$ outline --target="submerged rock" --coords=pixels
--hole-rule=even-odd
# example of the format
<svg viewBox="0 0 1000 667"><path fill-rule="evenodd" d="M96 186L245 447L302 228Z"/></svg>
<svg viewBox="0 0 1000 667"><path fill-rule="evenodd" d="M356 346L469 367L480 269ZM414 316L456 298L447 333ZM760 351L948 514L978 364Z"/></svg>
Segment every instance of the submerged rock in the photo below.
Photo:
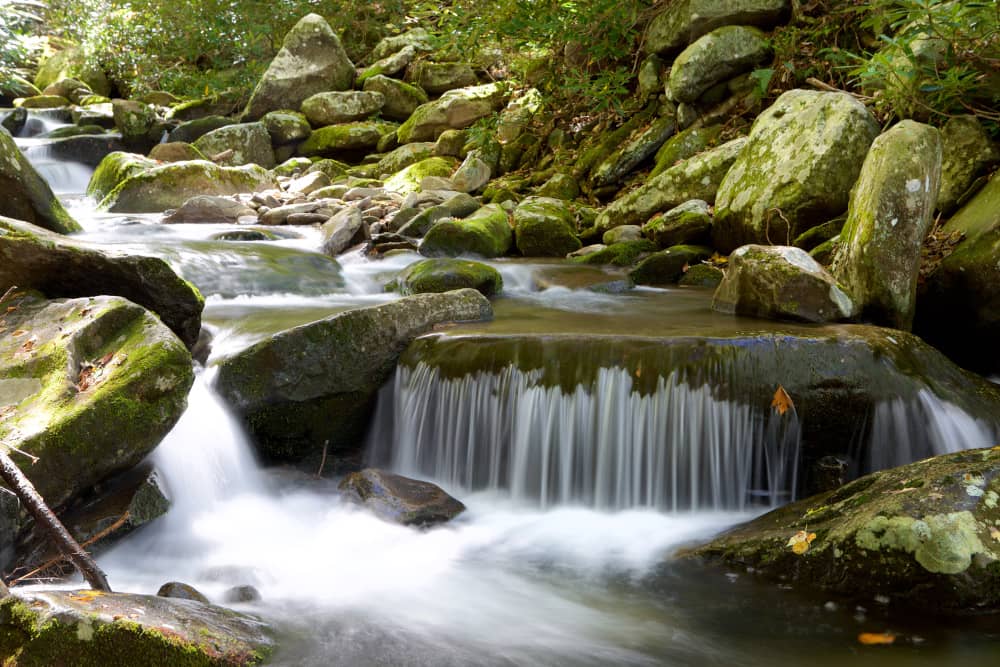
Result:
<svg viewBox="0 0 1000 667"><path fill-rule="evenodd" d="M270 111L299 107L306 98L321 92L345 90L350 89L355 77L355 70L338 37L324 18L316 14L307 14L286 35L281 48L256 86L244 112L244 119L252 121L257 120Z"/></svg>
<svg viewBox="0 0 1000 667"><path fill-rule="evenodd" d="M426 293L438 293L465 288L475 289L487 297L497 296L502 291L503 283L501 275L495 268L480 262L448 258L429 258L414 263L404 269L396 278L396 288L403 295Z"/></svg>
<svg viewBox="0 0 1000 667"><path fill-rule="evenodd" d="M219 363L217 390L244 419L265 460L300 462L307 458L316 463L326 447L333 451L360 448L377 391L394 370L399 354L415 337L444 322L489 319L493 314L488 300L475 290L467 289L444 293L418 295L377 306L352 310L275 334Z"/></svg>
<svg viewBox="0 0 1000 667"><path fill-rule="evenodd" d="M1000 603L1000 542L997 538L997 527L1000 523L1000 448L949 454L872 474L832 491L781 508L734 529L684 556L718 562L796 586L866 600L881 597L893 604L935 613L995 612Z"/></svg>
<svg viewBox="0 0 1000 667"><path fill-rule="evenodd" d="M190 601L123 593L102 593L90 590L66 591L19 591L0 601L0 652L11 665L37 666L74 665L186 665L210 667L241 667L261 663L274 648L266 626L254 618L231 610Z"/></svg>
<svg viewBox="0 0 1000 667"><path fill-rule="evenodd" d="M168 264L159 258L126 254L94 244L60 236L24 222L0 218L0 292L16 285L20 288L39 290L51 298L109 295L121 296L154 312L186 345L194 345L201 327L200 317L204 302L197 289L174 273Z"/></svg>
<svg viewBox="0 0 1000 667"><path fill-rule="evenodd" d="M371 468L349 474L338 487L351 500L367 508L384 520L408 526L428 527L450 521L466 509L462 503L448 494L435 484L414 479Z"/></svg>
<svg viewBox="0 0 1000 667"><path fill-rule="evenodd" d="M635 284L644 285L667 285L677 283L688 269L692 265L709 258L712 253L711 249L703 246L681 245L676 245L662 251L651 254L643 260L630 272L629 276Z"/></svg>
<svg viewBox="0 0 1000 667"><path fill-rule="evenodd" d="M0 200L0 214L28 222L52 231L65 234L80 231L81 227L69 214L55 196L49 186L20 151L7 129L0 127L0 191L4 192Z"/></svg>
<svg viewBox="0 0 1000 667"><path fill-rule="evenodd" d="M182 582L172 581L164 584L159 588L156 594L159 597L193 601L208 605L209 599L191 585Z"/></svg>

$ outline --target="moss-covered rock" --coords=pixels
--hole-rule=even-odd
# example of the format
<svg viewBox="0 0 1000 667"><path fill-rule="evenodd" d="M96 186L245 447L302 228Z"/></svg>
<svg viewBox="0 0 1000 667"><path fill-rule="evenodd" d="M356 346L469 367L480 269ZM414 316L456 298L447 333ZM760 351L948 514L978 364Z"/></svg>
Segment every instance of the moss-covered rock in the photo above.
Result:
<svg viewBox="0 0 1000 667"><path fill-rule="evenodd" d="M382 93L375 91L334 91L318 93L307 98L302 102L301 110L313 127L319 127L368 119L379 113L385 103L385 98Z"/></svg>
<svg viewBox="0 0 1000 667"><path fill-rule="evenodd" d="M938 197L937 208L946 214L953 211L961 198L969 189L975 179L1000 160L1000 151L975 116L957 116L949 119L941 129L942 156L941 183Z"/></svg>
<svg viewBox="0 0 1000 667"><path fill-rule="evenodd" d="M168 140L172 142L182 141L188 143L192 143L202 136L216 129L233 124L232 120L223 116L215 115L211 115L187 121L181 123L175 128L169 132Z"/></svg>
<svg viewBox="0 0 1000 667"><path fill-rule="evenodd" d="M56 95L49 95L44 94L16 100L14 106L27 109L54 109L71 106L71 102L67 98Z"/></svg>
<svg viewBox="0 0 1000 667"><path fill-rule="evenodd" d="M347 448L360 451L375 397L383 382L393 373L399 354L416 337L442 322L489 319L493 314L488 300L475 290L467 289L438 294L421 294L378 306L351 310L276 334L220 362L217 387L221 395L241 414L266 461L299 461L320 456L328 444L331 451Z"/></svg>
<svg viewBox="0 0 1000 667"><path fill-rule="evenodd" d="M274 146L281 146L289 144L293 144L308 138L311 133L312 129L306 117L300 112L289 110L278 110L266 113L260 120L266 129Z"/></svg>
<svg viewBox="0 0 1000 667"><path fill-rule="evenodd" d="M407 266L396 278L396 290L405 295L425 293L438 293L465 288L475 289L487 297L497 296L502 291L503 283L501 275L495 268L480 262L449 258L428 258Z"/></svg>
<svg viewBox="0 0 1000 667"><path fill-rule="evenodd" d="M424 52L433 50L433 38L427 30L421 27L417 27L397 35L391 35L381 39L371 52L370 58L376 61L396 53L409 46L419 51Z"/></svg>
<svg viewBox="0 0 1000 667"><path fill-rule="evenodd" d="M419 87L385 76L376 75L365 80L363 90L370 92L376 92L382 94L384 98L384 104L382 108L382 115L389 120L404 121L421 105L428 102L427 94Z"/></svg>
<svg viewBox="0 0 1000 667"><path fill-rule="evenodd" d="M853 317L857 310L850 297L829 273L802 249L792 247L747 245L739 248L731 254L724 278L713 298L713 310L772 319L783 319L815 322L842 321Z"/></svg>
<svg viewBox="0 0 1000 667"><path fill-rule="evenodd" d="M713 243L720 251L727 252L747 243L788 243L809 228L843 213L847 207L851 189L857 179L869 147L879 131L878 123L864 105L845 93L792 90L784 94L754 121L746 148L732 166L718 190L715 220L712 233Z"/></svg>
<svg viewBox="0 0 1000 667"><path fill-rule="evenodd" d="M262 122L255 122L229 125L208 132L194 142L194 147L220 165L232 167L253 164L269 169L275 166L275 158L270 134Z"/></svg>
<svg viewBox="0 0 1000 667"><path fill-rule="evenodd" d="M650 174L650 178L654 177L683 161L701 152L718 145L719 140L722 134L723 126L719 125L690 127L669 138L659 149L654 158L655 165Z"/></svg>
<svg viewBox="0 0 1000 667"><path fill-rule="evenodd" d="M394 174L409 166L434 156L434 144L429 142L417 142L400 146L380 159L377 165L377 170L382 174Z"/></svg>
<svg viewBox="0 0 1000 667"><path fill-rule="evenodd" d="M433 141L443 132L448 129L462 129L491 114L499 108L503 100L503 88L498 84L487 84L468 88L450 90L437 100L420 105L399 128L397 133L401 144L417 141Z"/></svg>
<svg viewBox="0 0 1000 667"><path fill-rule="evenodd" d="M99 201L105 197L119 185L130 177L143 173L159 165L155 159L145 157L139 154L117 151L107 155L103 158L93 174L87 188L87 194Z"/></svg>
<svg viewBox="0 0 1000 667"><path fill-rule="evenodd" d="M712 254L712 249L703 246L683 245L676 245L665 250L651 254L640 262L628 275L636 285L650 285L659 286L677 283L688 269L692 265L709 258Z"/></svg>
<svg viewBox="0 0 1000 667"><path fill-rule="evenodd" d="M35 85L42 90L59 80L67 78L75 78L87 84L95 93L107 97L111 92L111 86L104 72L89 59L81 47L69 47L42 59L35 77Z"/></svg>
<svg viewBox="0 0 1000 667"><path fill-rule="evenodd" d="M723 281L724 273L720 268L704 263L699 263L688 267L677 283L682 286L703 287L715 288Z"/></svg>
<svg viewBox="0 0 1000 667"><path fill-rule="evenodd" d="M727 25L770 27L780 23L790 14L791 4L789 0L677 0L663 6L650 22L644 35L643 48L645 52L672 55L711 30Z"/></svg>
<svg viewBox="0 0 1000 667"><path fill-rule="evenodd" d="M695 199L684 203L668 211L662 215L656 216L642 226L642 231L645 236L653 241L661 248L687 244L702 244L708 242L710 235L712 223L712 219L707 201Z"/></svg>
<svg viewBox="0 0 1000 667"><path fill-rule="evenodd" d="M638 239L640 240L619 242L586 254L572 257L572 261L579 264L598 265L610 265L624 267L631 266L647 255L658 250L657 245L646 239Z"/></svg>
<svg viewBox="0 0 1000 667"><path fill-rule="evenodd" d="M134 466L150 453L182 414L193 377L190 355L181 341L149 311L118 296L51 300L22 294L4 301L6 324L20 334L0 340L0 377L5 405L14 407L0 426L0 435L6 444L39 457L25 473L49 504L57 507L108 476Z"/></svg>
<svg viewBox="0 0 1000 667"><path fill-rule="evenodd" d="M149 159L161 162L177 162L195 160L205 160L206 156L200 151L192 145L184 142L169 142L158 144L149 152Z"/></svg>
<svg viewBox="0 0 1000 667"><path fill-rule="evenodd" d="M308 157L348 157L375 149L384 135L395 132L397 125L378 121L360 121L351 123L327 126L314 131L298 148L299 154Z"/></svg>
<svg viewBox="0 0 1000 667"><path fill-rule="evenodd" d="M110 665L170 665L178 667L242 667L261 663L274 648L266 626L255 618L216 606L152 596L121 593L103 593L90 590L20 591L0 602L0 652L12 667L49 667L57 665L74 665L80 667L102 667Z"/></svg>
<svg viewBox="0 0 1000 667"><path fill-rule="evenodd" d="M77 79L71 77L67 77L59 80L49 85L43 90L43 94L48 95L60 96L69 100L74 104L80 104L81 100L93 94L93 92L87 84Z"/></svg>
<svg viewBox="0 0 1000 667"><path fill-rule="evenodd" d="M420 190L422 180L429 177L449 178L457 167L457 161L451 158L437 157L429 157L406 167L385 181L384 186L386 190L402 194L406 194Z"/></svg>
<svg viewBox="0 0 1000 667"><path fill-rule="evenodd" d="M356 84L360 86L376 76L390 77L398 74L406 69L416 57L418 52L414 46L408 44L397 52L376 61L361 71L357 78Z"/></svg>
<svg viewBox="0 0 1000 667"><path fill-rule="evenodd" d="M526 257L562 257L579 249L582 244L575 234L573 213L562 200L542 197L529 197L515 208L513 217L517 249Z"/></svg>
<svg viewBox="0 0 1000 667"><path fill-rule="evenodd" d="M747 143L747 139L739 138L685 160L646 182L643 186L630 192L611 203L599 214L595 224L595 231L601 233L616 226L628 224L644 224L656 213L669 210L690 200L699 199L710 203L715 201L717 191L725 176Z"/></svg>
<svg viewBox="0 0 1000 667"><path fill-rule="evenodd" d="M55 196L49 186L20 151L9 132L4 128L0 128L0 191L4 192L0 200L0 214L28 222L59 233L69 233L80 231L81 227L69 214Z"/></svg>
<svg viewBox="0 0 1000 667"><path fill-rule="evenodd" d="M450 90L474 86L478 83L477 77L469 64L456 62L444 62L420 61L412 65L407 71L407 80L433 95L439 95Z"/></svg>
<svg viewBox="0 0 1000 667"><path fill-rule="evenodd" d="M668 116L655 120L609 156L594 169L591 175L591 182L594 187L603 187L621 182L636 169L655 155L664 143L676 130L675 118Z"/></svg>
<svg viewBox="0 0 1000 667"><path fill-rule="evenodd" d="M713 86L738 74L749 71L771 58L771 48L763 33L755 28L743 26L725 26L704 35L685 49L673 62L667 88L676 102L693 102Z"/></svg>
<svg viewBox="0 0 1000 667"><path fill-rule="evenodd" d="M413 479L371 468L348 474L338 487L347 498L367 508L384 520L409 526L428 527L449 521L465 510L465 506L433 483Z"/></svg>
<svg viewBox="0 0 1000 667"><path fill-rule="evenodd" d="M580 194L580 187L575 178L568 174L560 173L554 174L535 190L535 194L540 197L546 197L569 201L576 199Z"/></svg>
<svg viewBox="0 0 1000 667"><path fill-rule="evenodd" d="M844 226L846 220L846 216L839 216L832 220L812 228L808 230L794 239L792 245L808 252L820 245L840 234Z"/></svg>
<svg viewBox="0 0 1000 667"><path fill-rule="evenodd" d="M226 195L258 191L278 187L271 173L262 167L255 165L247 165L240 167L223 167L207 161L197 160L163 165L146 170L128 177L112 190L100 203L101 208L115 212L160 212L180 206L191 197L199 194Z"/></svg>
<svg viewBox="0 0 1000 667"><path fill-rule="evenodd" d="M684 556L720 562L789 584L803 590L817 590L863 600L888 598L890 604L936 613L994 612L1000 604L1000 542L995 538L1000 520L1000 450L996 448L948 454L868 475L836 490L788 505L732 530Z"/></svg>
<svg viewBox="0 0 1000 667"><path fill-rule="evenodd" d="M840 236L841 242L831 272L852 296L860 317L878 324L908 330L913 318L922 245L931 225L941 176L941 145L939 133L935 128L906 119L875 139L870 149L851 197L847 220Z"/></svg>
<svg viewBox="0 0 1000 667"><path fill-rule="evenodd" d="M114 99L112 103L113 116L115 125L121 134L123 143L130 149L144 152L160 141L163 127L155 109L151 106L132 100Z"/></svg>
<svg viewBox="0 0 1000 667"><path fill-rule="evenodd" d="M453 189L459 192L472 193L480 191L489 181L492 174L492 167L482 158L482 152L477 148L468 153L464 160L451 177Z"/></svg>
<svg viewBox="0 0 1000 667"><path fill-rule="evenodd" d="M253 122L271 111L290 108L298 108L305 99L317 93L351 89L356 74L355 69L336 34L322 16L308 13L286 35L281 48L256 86L244 112L244 118Z"/></svg>
<svg viewBox="0 0 1000 667"><path fill-rule="evenodd" d="M513 244L513 234L507 212L498 205L491 204L483 207L465 219L445 219L435 223L426 234L420 248L420 253L428 257L455 256L470 254L488 258L503 256L509 252Z"/></svg>

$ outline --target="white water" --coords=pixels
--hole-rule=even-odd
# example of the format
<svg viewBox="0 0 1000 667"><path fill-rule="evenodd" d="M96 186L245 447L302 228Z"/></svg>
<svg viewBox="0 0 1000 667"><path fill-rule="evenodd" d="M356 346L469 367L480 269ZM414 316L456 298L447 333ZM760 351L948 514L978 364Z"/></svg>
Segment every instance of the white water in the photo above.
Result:
<svg viewBox="0 0 1000 667"><path fill-rule="evenodd" d="M38 140L31 139L18 141L26 158L39 173L48 183L55 194L59 195L80 193L86 190L94 171L93 168L81 163L67 161L59 158L54 155L48 140Z"/></svg>

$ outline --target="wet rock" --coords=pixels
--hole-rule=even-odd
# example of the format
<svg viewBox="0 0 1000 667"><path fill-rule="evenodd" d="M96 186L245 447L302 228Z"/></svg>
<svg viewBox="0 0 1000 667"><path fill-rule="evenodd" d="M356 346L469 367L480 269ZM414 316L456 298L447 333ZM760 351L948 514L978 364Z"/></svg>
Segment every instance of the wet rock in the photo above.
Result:
<svg viewBox="0 0 1000 667"><path fill-rule="evenodd" d="M9 415L0 426L0 435L8 445L39 457L25 472L48 503L55 508L105 478L138 464L160 442L182 413L193 378L190 355L182 343L152 313L120 297L45 300L35 296L18 296L5 300L7 326L25 333L0 340L0 384Z"/></svg>
<svg viewBox="0 0 1000 667"><path fill-rule="evenodd" d="M405 82L379 75L368 78L364 81L363 89L368 92L379 93L384 96L384 104L382 108L382 115L389 120L400 121L406 121L419 106L428 102L427 94L421 89Z"/></svg>
<svg viewBox="0 0 1000 667"><path fill-rule="evenodd" d="M210 604L209 599L192 586L181 582L173 581L164 584L159 588L156 594L159 597L186 600L197 602L207 605Z"/></svg>
<svg viewBox="0 0 1000 667"><path fill-rule="evenodd" d="M493 314L488 300L475 290L468 289L438 294L416 295L378 306L351 310L276 334L220 362L217 389L243 418L265 460L303 462L316 465L325 447L332 452L360 448L378 389L394 370L399 354L416 337L442 322L490 319Z"/></svg>
<svg viewBox="0 0 1000 667"><path fill-rule="evenodd" d="M644 224L656 213L669 210L693 199L699 199L710 203L715 201L717 190L746 144L747 138L739 138L685 160L646 182L643 186L615 200L599 214L595 224L595 231L601 233L617 226L628 224Z"/></svg>
<svg viewBox="0 0 1000 667"><path fill-rule="evenodd" d="M397 132L400 143L408 143L416 141L433 141L444 131L450 129L462 129L471 125L476 121L491 114L500 108L503 98L503 88L497 84L486 84L467 88L456 89L447 92L439 99L422 105L413 112L407 121L400 126Z"/></svg>
<svg viewBox="0 0 1000 667"><path fill-rule="evenodd" d="M203 665L207 667L232 667L260 664L270 653L274 645L266 627L255 618L219 607L160 597L122 593L101 593L89 590L73 591L20 591L0 601L0 653L17 665Z"/></svg>
<svg viewBox="0 0 1000 667"><path fill-rule="evenodd" d="M465 510L465 506L433 483L416 480L376 469L368 468L359 472L351 473L342 481L340 488L348 498L370 510L384 520L409 526L429 527L450 521Z"/></svg>
<svg viewBox="0 0 1000 667"><path fill-rule="evenodd" d="M316 14L309 14L298 21L285 37L282 47L255 88L244 112L244 119L251 121L257 120L270 111L299 107L306 98L320 92L347 90L352 86L356 74L354 66L344 50L338 37L323 18Z"/></svg>
<svg viewBox="0 0 1000 667"><path fill-rule="evenodd" d="M703 244L708 242L712 225L712 219L709 206L706 201L695 199L684 203L649 221L642 228L643 234L662 248L686 244Z"/></svg>
<svg viewBox="0 0 1000 667"><path fill-rule="evenodd" d="M271 143L271 136L262 122L229 125L210 131L196 140L193 145L208 158L220 165L234 167L249 164L255 164L267 169L275 167L275 158ZM227 156L222 158L216 156Z"/></svg>
<svg viewBox="0 0 1000 667"><path fill-rule="evenodd" d="M852 187L856 181L869 147L879 132L879 125L869 111L849 94L792 90L784 94L754 122L747 145L726 175L718 190L712 237L714 246L723 253L749 243L787 243L811 227L831 219L846 210Z"/></svg>
<svg viewBox="0 0 1000 667"><path fill-rule="evenodd" d="M110 295L123 297L152 311L187 345L193 344L198 335L203 299L193 286L176 275L165 262L157 258L125 254L93 244L58 235L20 221L0 217L0 293L15 285L21 288L38 290L53 298Z"/></svg>
<svg viewBox="0 0 1000 667"><path fill-rule="evenodd" d="M121 134L125 146L132 150L140 152L146 152L161 139L163 128L154 108L148 105L132 100L114 99L112 103L113 115L115 125Z"/></svg>
<svg viewBox="0 0 1000 667"><path fill-rule="evenodd" d="M185 223L236 223L240 218L251 217L256 220L257 216L256 212L239 201L225 197L205 195L199 195L188 200L179 208L163 218L162 222L170 224Z"/></svg>
<svg viewBox="0 0 1000 667"><path fill-rule="evenodd" d="M941 145L939 133L935 128L905 119L877 138L872 145L853 190L846 223L840 235L841 242L831 272L852 296L860 317L877 324L909 330L913 319L922 244L931 226L941 175Z"/></svg>
<svg viewBox="0 0 1000 667"><path fill-rule="evenodd" d="M705 287L716 288L723 281L724 274L722 270L714 266L703 263L689 266L677 283L682 286Z"/></svg>
<svg viewBox="0 0 1000 667"><path fill-rule="evenodd" d="M1000 151L975 116L957 116L949 119L941 129L942 156L941 184L936 208L947 214L955 209L961 197L969 190L975 179L1000 160Z"/></svg>
<svg viewBox="0 0 1000 667"><path fill-rule="evenodd" d="M71 103L68 99L60 96L43 94L23 99L15 102L21 107L27 109L51 109L64 107L68 107Z"/></svg>
<svg viewBox="0 0 1000 667"><path fill-rule="evenodd" d="M701 246L677 245L652 254L642 260L628 275L636 285L667 285L677 283L685 273L690 266L709 258L712 253L711 248Z"/></svg>
<svg viewBox="0 0 1000 667"><path fill-rule="evenodd" d="M606 246L595 247L590 251L579 255L579 251L570 255L575 263L594 265L631 266L647 255L657 250L657 246L645 238L633 241L625 241Z"/></svg>
<svg viewBox="0 0 1000 667"><path fill-rule="evenodd" d="M4 193L0 200L0 215L7 216L32 223L52 231L64 234L80 231L81 227L69 214L55 196L49 186L24 156L7 130L0 127L0 190Z"/></svg>
<svg viewBox="0 0 1000 667"><path fill-rule="evenodd" d="M92 176L87 188L87 194L99 201L108 195L123 182L132 176L143 173L159 165L157 161L139 154L117 151L107 155L100 163Z"/></svg>
<svg viewBox="0 0 1000 667"><path fill-rule="evenodd" d="M490 166L480 158L480 153L477 149L468 154L463 162L451 177L451 181L456 191L467 193L473 193L479 191L489 182L492 172Z"/></svg>
<svg viewBox="0 0 1000 667"><path fill-rule="evenodd" d="M970 450L936 457L866 476L838 489L786 506L736 528L685 555L687 559L696 558L719 562L803 589L847 596L861 601L883 596L889 603L939 614L993 611L1000 603L1000 560L995 533L1000 514L1000 450Z"/></svg>
<svg viewBox="0 0 1000 667"><path fill-rule="evenodd" d="M573 214L562 200L539 197L531 197L526 199L514 209L513 220L517 248L525 257L562 257L579 249L582 244L575 234Z"/></svg>
<svg viewBox="0 0 1000 667"><path fill-rule="evenodd" d="M363 219L361 209L357 206L349 206L332 217L324 223L322 228L323 242L322 246L323 252L331 257L335 257L349 247L362 229L363 225Z"/></svg>
<svg viewBox="0 0 1000 667"><path fill-rule="evenodd" d="M440 63L428 61L420 61L411 66L407 72L407 80L433 95L439 95L447 91L476 85L478 81L470 65L466 63Z"/></svg>
<svg viewBox="0 0 1000 667"><path fill-rule="evenodd" d="M513 231L508 220L508 214L499 205L491 204L481 208L475 213L464 219L444 219L437 222L428 230L420 247L420 253L428 257L455 256L469 254L487 258L504 256L513 246Z"/></svg>
<svg viewBox="0 0 1000 667"><path fill-rule="evenodd" d="M0 121L0 125L12 135L18 135L27 122L28 116L27 109L20 107L13 110Z"/></svg>
<svg viewBox="0 0 1000 667"><path fill-rule="evenodd" d="M785 319L812 322L842 321L854 317L857 309L851 298L830 274L803 250L785 246L762 246L748 245L738 249L731 254L725 277L713 297L713 310L773 319Z"/></svg>
<svg viewBox="0 0 1000 667"><path fill-rule="evenodd" d="M754 28L742 26L726 26L715 30L701 37L687 48L674 60L669 79L668 88L673 101L691 103L716 84L725 81L740 73L747 72L770 60L772 52L770 46L762 32Z"/></svg>
<svg viewBox="0 0 1000 667"><path fill-rule="evenodd" d="M319 93L310 97L302 102L301 110L313 127L319 127L368 119L378 113L385 104L385 98L382 93L374 91L335 91Z"/></svg>
<svg viewBox="0 0 1000 667"><path fill-rule="evenodd" d="M223 601L227 603L247 603L260 601L262 597L258 589L251 585L241 585L230 588L223 592L222 597Z"/></svg>
<svg viewBox="0 0 1000 667"><path fill-rule="evenodd" d="M347 157L375 149L382 137L396 129L396 125L377 121L360 121L323 127L312 132L309 138L300 145L298 150L301 155L309 157Z"/></svg>
<svg viewBox="0 0 1000 667"><path fill-rule="evenodd" d="M475 289L487 297L497 296L502 291L503 281L499 272L489 265L479 262L448 258L432 258L418 261L404 269L396 278L396 289L403 295L427 293L439 293L457 289L468 288Z"/></svg>

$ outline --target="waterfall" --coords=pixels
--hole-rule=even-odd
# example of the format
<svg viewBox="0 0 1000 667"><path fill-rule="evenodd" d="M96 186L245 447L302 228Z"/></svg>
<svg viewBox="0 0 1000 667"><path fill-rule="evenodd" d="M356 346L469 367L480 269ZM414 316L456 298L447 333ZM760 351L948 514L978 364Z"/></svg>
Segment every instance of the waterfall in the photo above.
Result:
<svg viewBox="0 0 1000 667"><path fill-rule="evenodd" d="M51 141L39 140L33 140L29 142L20 142L22 151L26 158L49 185L55 194L80 194L85 192L93 173L94 169L85 164L65 160L53 152Z"/></svg>
<svg viewBox="0 0 1000 667"><path fill-rule="evenodd" d="M709 386L691 387L675 373L658 378L652 390L636 391L633 373L623 368L600 368L591 384L568 389L546 385L541 370L523 371L510 366L497 373L476 372L454 378L443 377L439 370L421 361L413 367L401 366L381 402L371 449L374 462L414 476L425 476L468 489L506 490L515 500L546 506L575 504L604 509L645 507L667 510L698 509L743 509L752 502L775 506L793 498L799 438L795 415L760 414L745 405L715 398Z"/></svg>

